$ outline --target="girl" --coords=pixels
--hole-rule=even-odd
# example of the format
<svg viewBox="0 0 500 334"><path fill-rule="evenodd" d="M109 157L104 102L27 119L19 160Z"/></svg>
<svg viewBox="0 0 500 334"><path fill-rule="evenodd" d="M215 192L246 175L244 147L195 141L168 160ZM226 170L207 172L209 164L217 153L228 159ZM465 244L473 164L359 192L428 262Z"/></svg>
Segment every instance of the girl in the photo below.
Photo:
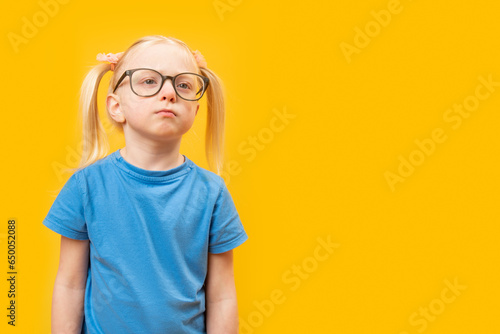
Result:
<svg viewBox="0 0 500 334"><path fill-rule="evenodd" d="M94 334L157 333L238 333L237 303L233 271L232 249L240 245L248 238L227 188L219 175L199 167L187 157L179 153L182 136L190 129L198 112L200 99L207 94L207 116L206 149L209 163L219 174L222 164L224 105L221 82L210 69L199 52L192 52L187 45L177 39L160 36L148 36L138 40L123 53L98 56L98 60L107 61L90 70L82 85L81 104L83 119L83 151L80 166L64 185L43 222L45 226L61 235L60 263L54 286L52 306L52 333L90 333ZM113 72L106 100L108 118L124 133L125 147L106 156L106 139L97 109L97 93L100 80L109 69Z"/></svg>

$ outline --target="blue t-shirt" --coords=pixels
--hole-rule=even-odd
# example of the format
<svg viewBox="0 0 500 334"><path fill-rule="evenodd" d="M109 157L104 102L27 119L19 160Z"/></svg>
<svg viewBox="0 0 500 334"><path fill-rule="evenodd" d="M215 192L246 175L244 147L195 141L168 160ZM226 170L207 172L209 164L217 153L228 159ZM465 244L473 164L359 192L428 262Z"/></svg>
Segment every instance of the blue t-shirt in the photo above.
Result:
<svg viewBox="0 0 500 334"><path fill-rule="evenodd" d="M220 253L228 251L242 244L248 237L243 227L233 201L221 177L196 165L186 157L184 163L177 167L164 171L152 171L139 168L125 161L118 150L89 166L74 173L68 180L60 192L43 222L50 229L69 238L81 240L90 240L90 256L84 306L84 325L81 333L104 334L143 334L206 333L205 318L205 283L208 253Z"/></svg>

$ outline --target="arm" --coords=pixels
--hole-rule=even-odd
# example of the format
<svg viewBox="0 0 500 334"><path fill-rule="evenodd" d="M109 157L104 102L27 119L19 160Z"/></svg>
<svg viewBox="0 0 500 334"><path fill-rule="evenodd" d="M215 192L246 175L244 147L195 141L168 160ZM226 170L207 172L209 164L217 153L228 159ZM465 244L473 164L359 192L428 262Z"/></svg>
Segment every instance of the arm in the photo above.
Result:
<svg viewBox="0 0 500 334"><path fill-rule="evenodd" d="M236 291L233 270L233 252L232 250L219 254L213 254L209 253L208 258L208 269L206 285L206 314L207 334L234 334L238 333L238 317Z"/></svg>
<svg viewBox="0 0 500 334"><path fill-rule="evenodd" d="M61 236L60 258L59 267L54 286L52 301L52 313L51 317L52 323L52 334L80 334L82 329L84 305L84 298L88 267L89 255L89 240L76 240Z"/></svg>

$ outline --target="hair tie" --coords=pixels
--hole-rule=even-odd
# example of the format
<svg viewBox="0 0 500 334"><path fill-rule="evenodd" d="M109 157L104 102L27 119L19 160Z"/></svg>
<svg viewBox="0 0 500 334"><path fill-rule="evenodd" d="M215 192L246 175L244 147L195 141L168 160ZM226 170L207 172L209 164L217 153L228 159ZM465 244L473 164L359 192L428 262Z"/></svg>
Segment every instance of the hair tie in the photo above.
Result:
<svg viewBox="0 0 500 334"><path fill-rule="evenodd" d="M114 71L115 65L119 60L123 54L123 52L119 52L121 53L112 54L114 53L103 54L105 53L99 53L96 58L99 61L103 62L107 62L111 64L111 71Z"/></svg>
<svg viewBox="0 0 500 334"><path fill-rule="evenodd" d="M192 52L192 53L195 59L198 66L199 67L207 68L207 64L205 59L203 55L197 50L193 51Z"/></svg>

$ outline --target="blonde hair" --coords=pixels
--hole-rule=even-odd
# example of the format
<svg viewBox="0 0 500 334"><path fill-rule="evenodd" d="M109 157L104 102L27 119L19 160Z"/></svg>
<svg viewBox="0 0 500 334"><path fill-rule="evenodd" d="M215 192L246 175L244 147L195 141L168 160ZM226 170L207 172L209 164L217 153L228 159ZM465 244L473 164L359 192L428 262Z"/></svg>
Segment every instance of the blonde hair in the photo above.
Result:
<svg viewBox="0 0 500 334"><path fill-rule="evenodd" d="M183 42L175 38L156 35L141 38L132 44L123 54L115 66L108 89L108 94L111 93L119 78L120 70L131 54L155 44L166 43L179 46L186 51L186 55L196 67L201 75L208 77L210 81L206 92L207 100L207 117L205 147L207 161L211 169L220 175L222 171L223 157L225 111L224 88L222 82L214 72L207 68L198 66L190 48ZM86 76L81 87L80 108L83 132L83 144L81 160L78 169L82 169L90 165L108 154L109 146L106 133L99 116L97 96L99 84L102 78L111 68L111 64L99 64L92 68ZM122 131L122 125L112 119L108 109L107 116L112 124Z"/></svg>

